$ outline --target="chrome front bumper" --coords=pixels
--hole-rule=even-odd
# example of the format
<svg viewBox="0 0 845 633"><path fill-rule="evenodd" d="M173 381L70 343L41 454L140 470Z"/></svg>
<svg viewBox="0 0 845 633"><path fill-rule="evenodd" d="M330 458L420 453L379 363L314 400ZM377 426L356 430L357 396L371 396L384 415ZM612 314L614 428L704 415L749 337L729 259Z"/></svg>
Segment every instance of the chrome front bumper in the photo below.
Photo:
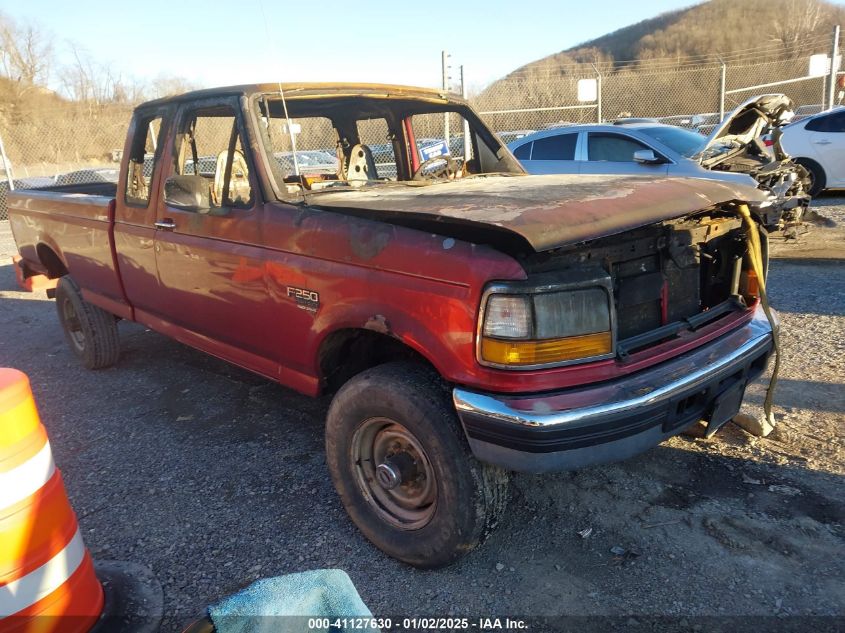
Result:
<svg viewBox="0 0 845 633"><path fill-rule="evenodd" d="M592 464L620 460L637 454L678 433L697 420L709 419L720 396L730 390L744 390L746 384L764 371L772 351L772 330L759 306L747 324L697 349L648 369L613 381L550 393L523 395L484 394L459 388L453 390L454 403L473 452L478 459L515 471L538 472L573 469Z"/></svg>

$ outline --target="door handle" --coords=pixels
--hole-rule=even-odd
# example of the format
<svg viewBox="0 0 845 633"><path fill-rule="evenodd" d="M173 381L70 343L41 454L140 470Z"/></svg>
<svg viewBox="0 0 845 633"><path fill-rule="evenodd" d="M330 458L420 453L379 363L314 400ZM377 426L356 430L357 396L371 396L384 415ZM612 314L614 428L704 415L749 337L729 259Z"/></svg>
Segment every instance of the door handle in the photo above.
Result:
<svg viewBox="0 0 845 633"><path fill-rule="evenodd" d="M176 224L172 219L166 218L159 221L154 222L155 227L160 229L167 230L172 230L176 228Z"/></svg>
<svg viewBox="0 0 845 633"><path fill-rule="evenodd" d="M830 141L826 139L821 139L823 140L814 141L815 144L822 145L826 145L831 144L831 141Z"/></svg>

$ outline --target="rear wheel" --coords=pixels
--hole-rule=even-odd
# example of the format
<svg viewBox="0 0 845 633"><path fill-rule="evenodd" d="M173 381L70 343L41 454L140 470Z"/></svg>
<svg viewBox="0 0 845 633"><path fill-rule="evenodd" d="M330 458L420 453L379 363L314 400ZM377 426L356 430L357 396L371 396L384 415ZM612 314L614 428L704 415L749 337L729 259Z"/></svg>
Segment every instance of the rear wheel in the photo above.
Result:
<svg viewBox="0 0 845 633"><path fill-rule="evenodd" d="M799 158L794 161L803 166L807 170L809 177L809 182L807 187L807 191L811 197L817 197L826 187L826 176L822 167L816 162L812 160L804 158Z"/></svg>
<svg viewBox="0 0 845 633"><path fill-rule="evenodd" d="M350 517L369 540L389 555L417 567L434 568L449 564L483 541L495 526L507 503L509 475L501 469L478 462L470 452L456 416L449 392L436 374L425 367L407 363L390 363L366 371L352 378L335 396L327 416L326 435L327 462L334 484Z"/></svg>
<svg viewBox="0 0 845 633"><path fill-rule="evenodd" d="M70 348L88 369L97 369L111 366L117 362L120 351L117 325L114 316L98 307L85 301L77 284L70 276L64 276L59 281L56 291L56 303L59 320Z"/></svg>

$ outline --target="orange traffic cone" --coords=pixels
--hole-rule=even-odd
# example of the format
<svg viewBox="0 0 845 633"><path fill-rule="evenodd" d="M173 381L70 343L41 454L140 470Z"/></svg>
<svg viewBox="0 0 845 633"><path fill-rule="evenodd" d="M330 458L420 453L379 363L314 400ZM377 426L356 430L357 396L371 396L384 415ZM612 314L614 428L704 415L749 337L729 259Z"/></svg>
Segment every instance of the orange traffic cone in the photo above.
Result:
<svg viewBox="0 0 845 633"><path fill-rule="evenodd" d="M102 588L96 576L91 558L82 540L75 515L69 503L60 473L55 466L46 432L40 422L27 375L14 369L0 368L0 633L50 633L55 631L70 633L89 631L100 617L104 599Z"/></svg>

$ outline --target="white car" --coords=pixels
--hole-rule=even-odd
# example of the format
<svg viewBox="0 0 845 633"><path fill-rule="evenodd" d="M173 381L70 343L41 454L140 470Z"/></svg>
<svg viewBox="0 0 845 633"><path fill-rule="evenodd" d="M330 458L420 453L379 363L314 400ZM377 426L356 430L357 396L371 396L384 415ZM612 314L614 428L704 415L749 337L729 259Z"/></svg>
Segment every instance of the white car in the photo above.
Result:
<svg viewBox="0 0 845 633"><path fill-rule="evenodd" d="M845 106L811 116L785 126L782 131L781 144L785 151L810 172L811 180L809 191L813 196L828 188L845 188Z"/></svg>

